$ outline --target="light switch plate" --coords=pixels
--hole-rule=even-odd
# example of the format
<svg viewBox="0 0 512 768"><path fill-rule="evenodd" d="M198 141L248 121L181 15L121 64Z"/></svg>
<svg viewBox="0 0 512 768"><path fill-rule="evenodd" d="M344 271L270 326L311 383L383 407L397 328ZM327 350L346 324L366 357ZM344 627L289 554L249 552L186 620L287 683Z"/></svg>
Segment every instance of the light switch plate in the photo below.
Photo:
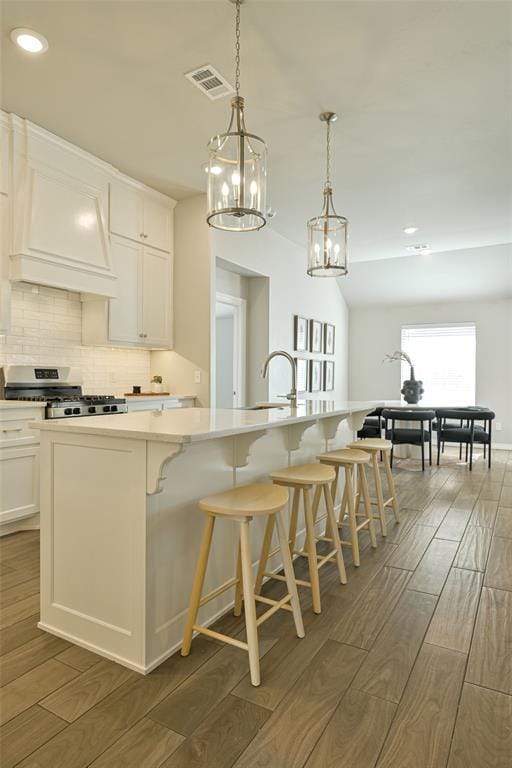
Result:
<svg viewBox="0 0 512 768"><path fill-rule="evenodd" d="M201 371L199 370L195 370L194 375L194 382L197 384L201 383Z"/></svg>
<svg viewBox="0 0 512 768"><path fill-rule="evenodd" d="M495 422L495 427L496 431L502 431L502 423L500 422Z"/></svg>

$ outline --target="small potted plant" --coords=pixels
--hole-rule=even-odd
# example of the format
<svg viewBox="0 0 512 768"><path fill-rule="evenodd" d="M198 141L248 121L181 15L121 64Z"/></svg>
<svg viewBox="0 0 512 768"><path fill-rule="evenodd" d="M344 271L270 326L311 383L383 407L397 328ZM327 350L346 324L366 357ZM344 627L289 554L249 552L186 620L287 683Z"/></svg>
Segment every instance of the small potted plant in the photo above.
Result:
<svg viewBox="0 0 512 768"><path fill-rule="evenodd" d="M154 393L158 393L162 392L163 388L162 381L162 376L158 375L154 375L152 378L151 383L151 391Z"/></svg>
<svg viewBox="0 0 512 768"><path fill-rule="evenodd" d="M414 370L414 366L411 359L408 354L400 350L396 350L393 354L386 354L383 362L388 362L403 361L407 362L410 367L410 378L404 381L402 386L401 393L408 404L417 404L424 394L423 382L415 379Z"/></svg>

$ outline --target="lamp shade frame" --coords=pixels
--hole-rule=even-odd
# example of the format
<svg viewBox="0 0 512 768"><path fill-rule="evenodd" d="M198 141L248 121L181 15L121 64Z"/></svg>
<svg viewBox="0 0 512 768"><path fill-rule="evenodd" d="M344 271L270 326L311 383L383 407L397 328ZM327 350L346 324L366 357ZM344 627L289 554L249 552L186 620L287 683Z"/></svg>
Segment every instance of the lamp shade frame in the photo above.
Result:
<svg viewBox="0 0 512 768"><path fill-rule="evenodd" d="M334 208L332 200L332 187L327 184L324 189L324 205L321 214L308 220L307 224L308 234L308 261L307 274L313 277L340 277L348 274L348 220L344 217L337 214Z"/></svg>
<svg viewBox="0 0 512 768"><path fill-rule="evenodd" d="M207 194L208 204L207 221L210 226L224 231L253 231L261 229L266 223L266 174L267 152L266 144L261 137L247 132L244 120L244 99L237 95L231 101L232 111L229 125L226 132L213 136L208 145L209 152Z"/></svg>

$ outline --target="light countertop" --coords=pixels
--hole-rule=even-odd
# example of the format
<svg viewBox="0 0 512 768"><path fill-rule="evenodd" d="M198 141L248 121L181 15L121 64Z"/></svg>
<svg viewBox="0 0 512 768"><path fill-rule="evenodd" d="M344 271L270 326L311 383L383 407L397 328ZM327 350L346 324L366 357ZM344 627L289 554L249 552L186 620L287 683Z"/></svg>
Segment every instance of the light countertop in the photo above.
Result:
<svg viewBox="0 0 512 768"><path fill-rule="evenodd" d="M294 409L286 406L267 410L244 410L193 408L135 412L123 414L57 419L31 423L32 428L55 431L167 442L188 443L229 436L307 421L313 421L334 416L349 416L356 413L369 412L382 403L374 401L355 401L309 400Z"/></svg>
<svg viewBox="0 0 512 768"><path fill-rule="evenodd" d="M0 400L0 410L6 409L21 408L43 408L47 405L45 401L32 401L10 400Z"/></svg>
<svg viewBox="0 0 512 768"><path fill-rule="evenodd" d="M127 403L134 402L154 401L169 400L196 400L196 395L186 394L164 394L156 393L151 395L129 395L121 394L117 397L125 398Z"/></svg>

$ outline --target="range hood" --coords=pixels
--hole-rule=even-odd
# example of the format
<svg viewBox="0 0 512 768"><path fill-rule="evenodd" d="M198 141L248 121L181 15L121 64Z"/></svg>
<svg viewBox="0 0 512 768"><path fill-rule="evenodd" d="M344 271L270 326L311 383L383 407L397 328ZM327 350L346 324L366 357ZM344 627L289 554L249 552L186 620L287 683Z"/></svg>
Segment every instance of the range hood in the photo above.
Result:
<svg viewBox="0 0 512 768"><path fill-rule="evenodd" d="M11 115L10 143L12 178L10 201L10 259L9 276L11 280L29 282L106 297L115 297L117 277L112 273L107 223L108 203L109 166L91 155L25 120Z"/></svg>

